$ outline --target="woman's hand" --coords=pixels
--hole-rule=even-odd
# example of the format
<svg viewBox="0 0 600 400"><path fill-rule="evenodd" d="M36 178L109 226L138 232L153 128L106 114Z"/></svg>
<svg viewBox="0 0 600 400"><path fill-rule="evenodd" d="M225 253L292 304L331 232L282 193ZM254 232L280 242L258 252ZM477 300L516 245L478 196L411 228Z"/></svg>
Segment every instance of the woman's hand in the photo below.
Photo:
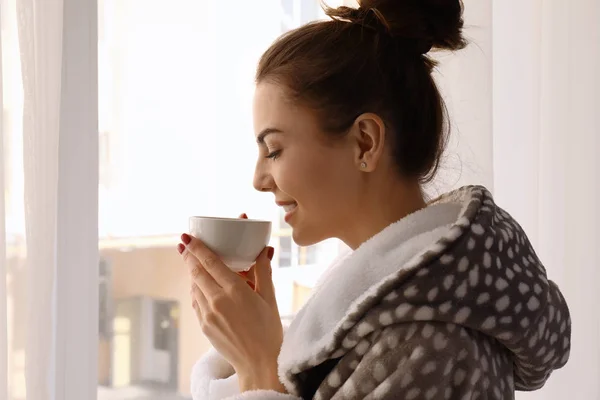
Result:
<svg viewBox="0 0 600 400"><path fill-rule="evenodd" d="M241 391L253 389L269 389L285 392L277 376L277 361L283 338L283 331L276 301L274 286L272 281L270 261L273 255L273 249L267 246L258 257L253 269L255 280L255 291L251 288L241 276L232 271L207 247L199 240L183 233L182 242L178 248L191 274L193 306L201 325L202 330L217 351L229 361L238 374Z"/></svg>

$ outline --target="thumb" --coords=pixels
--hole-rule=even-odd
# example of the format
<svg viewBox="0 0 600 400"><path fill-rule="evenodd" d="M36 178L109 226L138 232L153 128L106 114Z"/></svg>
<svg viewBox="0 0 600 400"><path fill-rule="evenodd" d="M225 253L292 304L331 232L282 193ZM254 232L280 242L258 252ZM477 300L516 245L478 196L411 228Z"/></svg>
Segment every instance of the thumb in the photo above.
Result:
<svg viewBox="0 0 600 400"><path fill-rule="evenodd" d="M273 247L267 246L259 255L256 261L255 268L255 282L257 291L266 302L273 306L277 306L275 290L272 278L271 260L273 256L274 251Z"/></svg>

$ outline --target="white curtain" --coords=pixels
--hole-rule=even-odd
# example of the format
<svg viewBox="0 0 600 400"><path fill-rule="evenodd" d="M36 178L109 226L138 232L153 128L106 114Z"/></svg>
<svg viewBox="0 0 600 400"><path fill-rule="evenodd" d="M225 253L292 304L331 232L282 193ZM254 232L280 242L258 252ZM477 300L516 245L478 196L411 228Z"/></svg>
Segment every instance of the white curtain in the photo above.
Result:
<svg viewBox="0 0 600 400"><path fill-rule="evenodd" d="M527 232L552 279L559 284L570 306L572 321L572 346L571 359L565 368L555 372L544 389L531 393L519 393L516 399L559 400L567 399L600 400L600 392L600 301L600 212L598 208L600 201L600 86L600 2L596 0L565 1L561 0L465 0L465 33L471 43L468 48L454 55L440 56L441 65L437 79L448 100L453 131L444 169L431 189L439 192L464 184L483 183L491 189L497 202L515 216Z"/></svg>
<svg viewBox="0 0 600 400"><path fill-rule="evenodd" d="M98 161L96 59L96 40L96 1L58 0L1 0L0 5L2 36L2 114L0 180L0 342L0 398L12 400L89 399L94 397L96 389L97 309L97 181Z"/></svg>
<svg viewBox="0 0 600 400"><path fill-rule="evenodd" d="M542 391L520 397L524 399L600 399L600 314L599 305L600 265L600 162L600 75L600 2L596 0L565 1L561 0L527 1L503 0L494 2L493 9L493 152L494 188L496 199L513 213L528 232L550 275L561 287L570 307L572 320L572 342L571 359L565 368L557 372Z"/></svg>
<svg viewBox="0 0 600 400"><path fill-rule="evenodd" d="M18 31L23 87L23 156L25 223L27 254L25 267L26 323L24 356L26 391L28 398L49 398L53 389L48 378L48 371L53 371L53 344L55 340L53 300L57 254L57 221L59 145L59 118L61 93L62 41L62 1L40 2L29 0L17 2Z"/></svg>

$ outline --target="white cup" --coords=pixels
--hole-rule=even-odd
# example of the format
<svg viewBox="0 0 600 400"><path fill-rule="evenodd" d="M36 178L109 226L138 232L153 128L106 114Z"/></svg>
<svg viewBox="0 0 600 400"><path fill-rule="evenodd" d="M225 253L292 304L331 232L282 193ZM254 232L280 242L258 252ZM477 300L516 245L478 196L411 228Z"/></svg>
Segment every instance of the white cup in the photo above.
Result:
<svg viewBox="0 0 600 400"><path fill-rule="evenodd" d="M199 239L221 258L221 259L232 271L239 272L248 270L261 252L269 242L271 231L271 222L259 220L194 216L189 218L189 234Z"/></svg>

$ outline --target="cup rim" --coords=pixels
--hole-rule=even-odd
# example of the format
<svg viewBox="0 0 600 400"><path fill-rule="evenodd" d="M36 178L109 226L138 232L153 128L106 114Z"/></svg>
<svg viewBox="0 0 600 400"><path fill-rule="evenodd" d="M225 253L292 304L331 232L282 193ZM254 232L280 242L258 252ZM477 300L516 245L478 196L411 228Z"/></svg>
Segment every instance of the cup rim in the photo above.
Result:
<svg viewBox="0 0 600 400"><path fill-rule="evenodd" d="M207 216L190 216L189 218L190 222L192 220L201 219L219 221L245 222L262 223L271 223L271 221L265 220L252 219L236 218L221 217Z"/></svg>

